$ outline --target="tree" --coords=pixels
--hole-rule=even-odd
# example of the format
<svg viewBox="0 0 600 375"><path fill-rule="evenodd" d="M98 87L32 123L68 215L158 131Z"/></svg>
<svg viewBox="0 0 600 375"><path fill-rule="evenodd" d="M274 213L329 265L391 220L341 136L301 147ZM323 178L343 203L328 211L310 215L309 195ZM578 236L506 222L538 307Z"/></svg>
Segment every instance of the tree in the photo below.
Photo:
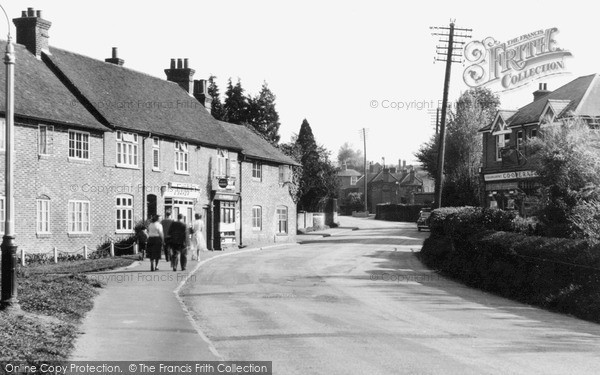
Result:
<svg viewBox="0 0 600 375"><path fill-rule="evenodd" d="M229 77L227 90L225 94L225 99L223 109L223 121L240 125L247 122L247 115L248 105L247 98L244 94L244 89L242 88L240 79L239 78L235 86L231 83L233 82Z"/></svg>
<svg viewBox="0 0 600 375"><path fill-rule="evenodd" d="M302 175L300 179L298 209L308 211L318 211L321 209L325 199L330 198L336 198L338 190L338 181L336 177L336 170L329 158L330 152L324 147L317 144L308 121L304 118L297 138L295 144L300 155L300 159L302 166Z"/></svg>
<svg viewBox="0 0 600 375"><path fill-rule="evenodd" d="M212 98L211 111L211 115L218 120L224 120L224 110L222 102L221 102L219 89L215 80L218 77L211 75L208 81L209 82L208 93Z"/></svg>
<svg viewBox="0 0 600 375"><path fill-rule="evenodd" d="M359 171L363 171L364 167L364 161L362 151L359 149L353 149L352 145L346 142L339 148L337 159L339 165L342 166L346 163L347 167Z"/></svg>
<svg viewBox="0 0 600 375"><path fill-rule="evenodd" d="M269 88L266 82L262 86L260 93L256 97L249 96L247 97L248 107L246 119L251 126L255 128L258 132L262 134L264 138L273 144L277 144L280 140L279 129L280 125L278 113L275 108L275 101L276 97Z"/></svg>
<svg viewBox="0 0 600 375"><path fill-rule="evenodd" d="M500 102L498 96L486 88L475 88L467 91L460 96L455 105L455 110L450 113L450 120L447 125L446 150L444 168L444 181L442 203L445 206L479 205L479 195L480 191L478 169L481 163L483 149L481 136L478 132L479 128L492 121L498 109ZM434 135L429 141L422 145L415 155L430 176L437 176L438 136Z"/></svg>
<svg viewBox="0 0 600 375"><path fill-rule="evenodd" d="M542 186L542 207L540 220L546 227L546 233L554 236L565 237L590 236L590 232L586 230L586 221L594 220L600 216L599 208L600 194L600 157L598 151L598 134L591 130L583 119L575 117L570 117L557 123L540 128L540 136L529 140L525 142L533 168L539 176L539 181Z"/></svg>

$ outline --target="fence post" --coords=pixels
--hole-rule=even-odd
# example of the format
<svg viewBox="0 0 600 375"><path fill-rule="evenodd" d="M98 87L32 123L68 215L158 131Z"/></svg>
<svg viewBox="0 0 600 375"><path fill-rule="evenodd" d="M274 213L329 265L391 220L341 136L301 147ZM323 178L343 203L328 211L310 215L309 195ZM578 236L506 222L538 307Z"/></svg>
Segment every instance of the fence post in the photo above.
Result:
<svg viewBox="0 0 600 375"><path fill-rule="evenodd" d="M138 242L136 241L133 245L133 250L134 254L138 254L139 249L138 248Z"/></svg>
<svg viewBox="0 0 600 375"><path fill-rule="evenodd" d="M88 250L87 245L84 245L83 248L83 253L84 259L88 259Z"/></svg>
<svg viewBox="0 0 600 375"><path fill-rule="evenodd" d="M57 247L55 247L53 248L54 262L55 264L58 263L58 252Z"/></svg>
<svg viewBox="0 0 600 375"><path fill-rule="evenodd" d="M22 266L25 266L26 265L25 254L25 250L23 249L21 249L21 262Z"/></svg>
<svg viewBox="0 0 600 375"><path fill-rule="evenodd" d="M111 239L110 244L110 256L113 257L115 256L115 252L114 243Z"/></svg>

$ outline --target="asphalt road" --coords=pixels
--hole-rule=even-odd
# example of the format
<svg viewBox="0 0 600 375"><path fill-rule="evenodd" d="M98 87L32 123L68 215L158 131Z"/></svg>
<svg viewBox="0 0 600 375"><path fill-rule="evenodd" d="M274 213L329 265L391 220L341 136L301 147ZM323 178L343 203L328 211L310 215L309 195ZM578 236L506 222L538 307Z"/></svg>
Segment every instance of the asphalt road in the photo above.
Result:
<svg viewBox="0 0 600 375"><path fill-rule="evenodd" d="M302 245L243 253L212 260L199 270L194 280L186 285L181 294L204 333L225 360L273 360L274 374L593 374L600 373L600 325L549 312L484 293L440 277L423 266L415 255L428 232L418 233L414 224L381 222L363 219L356 222L365 229L327 238L315 238Z"/></svg>

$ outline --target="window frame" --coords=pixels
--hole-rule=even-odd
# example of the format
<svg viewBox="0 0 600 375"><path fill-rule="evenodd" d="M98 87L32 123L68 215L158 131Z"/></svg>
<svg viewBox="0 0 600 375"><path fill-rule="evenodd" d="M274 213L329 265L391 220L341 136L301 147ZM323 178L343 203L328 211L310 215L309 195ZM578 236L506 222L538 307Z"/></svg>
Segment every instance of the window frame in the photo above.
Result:
<svg viewBox="0 0 600 375"><path fill-rule="evenodd" d="M153 137L152 140L152 170L155 171L160 171L161 164L160 161L160 139L157 137Z"/></svg>
<svg viewBox="0 0 600 375"><path fill-rule="evenodd" d="M137 133L129 132L117 131L116 139L115 152L115 158L116 166L120 167L129 168L139 168L139 136ZM133 140L126 140L125 137L129 136L129 135L133 136ZM128 158L129 159L133 162L129 162Z"/></svg>
<svg viewBox="0 0 600 375"><path fill-rule="evenodd" d="M502 161L501 150L505 147L510 143L510 140L511 132L507 132L503 133L500 133L496 135L495 134L496 140L495 139L496 148L496 161Z"/></svg>
<svg viewBox="0 0 600 375"><path fill-rule="evenodd" d="M67 232L69 234L91 234L91 202L87 200L69 200L68 202L67 225L68 225ZM79 212L73 212L71 204L75 209L77 206L77 204L81 204L81 221L73 220L73 214L79 214ZM83 220L85 219L83 213L86 212L82 209L87 205L87 221ZM81 223L81 230L73 229L74 224L76 226ZM84 228L84 224L87 224L87 228Z"/></svg>
<svg viewBox="0 0 600 375"><path fill-rule="evenodd" d="M182 174L189 174L189 150L187 142L182 142L176 141L175 144L174 165L174 169L175 173Z"/></svg>
<svg viewBox="0 0 600 375"><path fill-rule="evenodd" d="M277 224L276 233L279 235L287 235L288 233L289 225L288 208L285 206L277 206L276 209L277 220ZM282 231L282 222L284 224L284 228ZM282 215L286 216L282 218Z"/></svg>
<svg viewBox="0 0 600 375"><path fill-rule="evenodd" d="M51 222L51 200L45 197L43 198L36 198L36 234L51 234L50 224ZM46 204L45 210L39 210ZM44 215L45 217L45 222L44 219Z"/></svg>
<svg viewBox="0 0 600 375"><path fill-rule="evenodd" d="M355 186L357 184L358 180L358 176L350 176L350 184L351 186Z"/></svg>
<svg viewBox="0 0 600 375"><path fill-rule="evenodd" d="M520 152L523 146L524 137L524 133L523 130L518 130L516 133L516 149Z"/></svg>
<svg viewBox="0 0 600 375"><path fill-rule="evenodd" d="M253 160L252 163L252 179L256 181L262 181L262 162L257 160Z"/></svg>
<svg viewBox="0 0 600 375"><path fill-rule="evenodd" d="M82 131L69 129L68 132L68 155L69 159L74 160L82 160L87 161L91 160L90 141L90 133ZM78 141L76 138L77 135L81 135L81 150L80 152L82 156L77 156L78 150L76 146ZM83 146L87 143L87 151ZM73 140L71 137L73 134L75 137ZM74 147L70 147L73 142ZM87 155L84 154L87 153Z"/></svg>
<svg viewBox="0 0 600 375"><path fill-rule="evenodd" d="M120 194L115 196L115 233L134 233L134 196L129 194ZM128 204L121 204L125 199Z"/></svg>
<svg viewBox="0 0 600 375"><path fill-rule="evenodd" d="M54 126L52 125L38 124L38 130L37 134L38 138L37 141L38 155L42 156L53 155L53 140ZM45 135L44 150L42 150L42 129L45 129Z"/></svg>
<svg viewBox="0 0 600 375"><path fill-rule="evenodd" d="M252 230L255 231L262 231L262 207L257 205L252 207Z"/></svg>

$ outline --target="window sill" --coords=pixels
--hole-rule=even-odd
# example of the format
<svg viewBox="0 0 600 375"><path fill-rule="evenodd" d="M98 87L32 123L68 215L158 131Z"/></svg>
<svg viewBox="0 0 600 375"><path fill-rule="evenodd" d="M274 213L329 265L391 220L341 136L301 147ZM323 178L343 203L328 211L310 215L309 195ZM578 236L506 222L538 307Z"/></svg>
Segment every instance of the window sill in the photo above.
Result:
<svg viewBox="0 0 600 375"><path fill-rule="evenodd" d="M189 170L188 172L180 171L174 171L175 174L182 175L190 175Z"/></svg>
<svg viewBox="0 0 600 375"><path fill-rule="evenodd" d="M91 160L89 159L82 159L78 158L68 157L68 161L73 163L82 164L91 164Z"/></svg>
<svg viewBox="0 0 600 375"><path fill-rule="evenodd" d="M90 237L92 236L91 232L80 232L82 233L76 232L69 232L67 233L69 238L81 238Z"/></svg>
<svg viewBox="0 0 600 375"><path fill-rule="evenodd" d="M277 233L276 236L281 237L285 237L290 235L287 233Z"/></svg>
<svg viewBox="0 0 600 375"><path fill-rule="evenodd" d="M39 238L50 238L52 237L52 233L36 233L36 237Z"/></svg>
<svg viewBox="0 0 600 375"><path fill-rule="evenodd" d="M141 168L138 166L122 164L115 164L115 166L116 168L131 169L139 170Z"/></svg>
<svg viewBox="0 0 600 375"><path fill-rule="evenodd" d="M163 172L161 171L163 170L159 169L152 168L152 171L155 172Z"/></svg>
<svg viewBox="0 0 600 375"><path fill-rule="evenodd" d="M38 159L42 160L46 160L50 159L52 155L50 154L38 154Z"/></svg>
<svg viewBox="0 0 600 375"><path fill-rule="evenodd" d="M262 232L262 229L260 228L252 228L252 232Z"/></svg>
<svg viewBox="0 0 600 375"><path fill-rule="evenodd" d="M115 234L120 235L129 235L134 234L134 230L125 230L127 231L121 230L122 231L117 230L116 232L115 230Z"/></svg>
<svg viewBox="0 0 600 375"><path fill-rule="evenodd" d="M253 176L252 181L257 182L262 182L262 180L263 179L254 177Z"/></svg>

